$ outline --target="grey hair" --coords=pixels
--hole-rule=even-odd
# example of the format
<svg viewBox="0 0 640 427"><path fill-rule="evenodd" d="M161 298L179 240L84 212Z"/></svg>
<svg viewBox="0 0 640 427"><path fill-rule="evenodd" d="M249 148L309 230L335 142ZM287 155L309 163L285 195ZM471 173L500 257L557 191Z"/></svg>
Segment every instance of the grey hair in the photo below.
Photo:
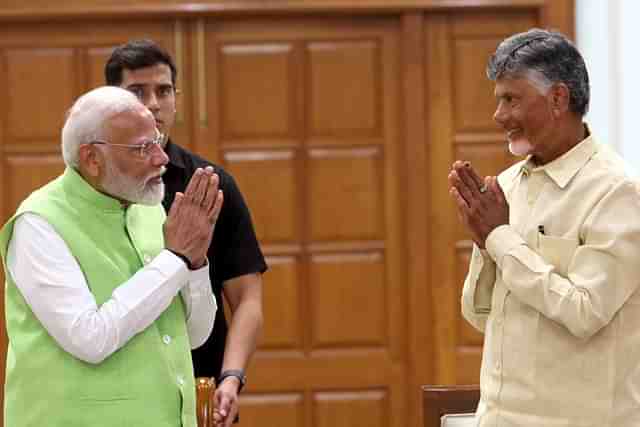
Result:
<svg viewBox="0 0 640 427"><path fill-rule="evenodd" d="M61 145L64 161L67 166L77 169L79 164L79 149L81 145L105 139L105 125L110 119L119 114L128 111L133 111L145 106L132 93L119 87L104 86L92 90L78 98L68 112L62 132L62 141Z"/></svg>
<svg viewBox="0 0 640 427"><path fill-rule="evenodd" d="M495 52L489 59L486 70L487 76L491 81L504 78L526 78L533 82L539 88L544 87L548 88L555 83L564 83L569 89L570 95L569 110L583 117L589 109L590 91L588 72L583 58L575 46L567 37L560 33L543 29L533 28L526 32L516 34L507 38L500 43Z"/></svg>

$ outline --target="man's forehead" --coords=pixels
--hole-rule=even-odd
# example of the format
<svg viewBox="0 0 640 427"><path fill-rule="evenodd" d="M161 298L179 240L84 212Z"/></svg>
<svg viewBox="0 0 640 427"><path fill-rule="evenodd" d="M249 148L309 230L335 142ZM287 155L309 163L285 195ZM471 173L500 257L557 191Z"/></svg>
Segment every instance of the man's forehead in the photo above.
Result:
<svg viewBox="0 0 640 427"><path fill-rule="evenodd" d="M167 64L160 63L152 66L144 67L133 70L131 69L123 69L122 80L122 86L128 87L133 86L172 85L171 70Z"/></svg>
<svg viewBox="0 0 640 427"><path fill-rule="evenodd" d="M140 104L140 108L126 110L114 115L106 124L109 127L117 129L147 128L151 129L155 129L155 121L153 115L148 108Z"/></svg>
<svg viewBox="0 0 640 427"><path fill-rule="evenodd" d="M525 90L528 86L532 85L526 77L509 77L507 78L502 78L496 79L495 83L494 92L497 95L504 93L519 92Z"/></svg>

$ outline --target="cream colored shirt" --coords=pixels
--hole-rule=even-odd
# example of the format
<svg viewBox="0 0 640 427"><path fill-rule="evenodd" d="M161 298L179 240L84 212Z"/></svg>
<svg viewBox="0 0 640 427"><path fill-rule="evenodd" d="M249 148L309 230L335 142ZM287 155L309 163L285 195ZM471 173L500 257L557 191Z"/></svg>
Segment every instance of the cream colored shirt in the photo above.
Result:
<svg viewBox="0 0 640 427"><path fill-rule="evenodd" d="M462 311L465 318L485 335L481 372L481 399L476 415L478 426L567 427L640 427L640 224L640 199L635 182L625 175L623 161L607 147L599 144L590 136L563 156L541 167L536 167L527 159L501 173L498 179L510 205L509 224L495 228L487 238L485 251L474 248L462 295Z"/></svg>

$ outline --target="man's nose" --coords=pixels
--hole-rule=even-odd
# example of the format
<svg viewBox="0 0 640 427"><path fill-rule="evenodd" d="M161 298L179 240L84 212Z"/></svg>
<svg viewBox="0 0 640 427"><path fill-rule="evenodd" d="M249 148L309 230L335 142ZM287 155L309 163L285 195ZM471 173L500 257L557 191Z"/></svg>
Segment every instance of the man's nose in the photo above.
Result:
<svg viewBox="0 0 640 427"><path fill-rule="evenodd" d="M145 98L145 102L144 103L147 108L153 112L158 110L159 109L159 105L157 97L154 91L150 91L146 94Z"/></svg>
<svg viewBox="0 0 640 427"><path fill-rule="evenodd" d="M499 104L496 109L493 116L493 120L500 125L504 124L506 122L507 118L507 114L506 109Z"/></svg>
<svg viewBox="0 0 640 427"><path fill-rule="evenodd" d="M154 166L163 166L167 164L169 160L168 156L161 145L158 144L153 146L153 150L151 153L151 161Z"/></svg>

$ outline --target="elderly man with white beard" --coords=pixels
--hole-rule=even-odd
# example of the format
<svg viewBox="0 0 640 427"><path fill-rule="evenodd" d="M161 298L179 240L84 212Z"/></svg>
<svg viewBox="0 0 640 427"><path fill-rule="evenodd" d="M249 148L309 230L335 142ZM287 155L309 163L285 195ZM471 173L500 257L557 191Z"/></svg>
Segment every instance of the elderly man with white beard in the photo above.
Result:
<svg viewBox="0 0 640 427"><path fill-rule="evenodd" d="M204 343L212 330L216 306L211 290L206 253L223 200L213 169L199 169L184 192L178 195L168 214L160 206L165 191L161 177L168 159L159 143L161 139L151 112L130 92L116 87L104 87L92 90L78 99L70 110L62 132L62 150L66 168L62 175L30 195L0 232L0 249L6 274L5 311L9 344L6 367L4 425L11 426L96 426L139 425L196 427L195 389L190 350Z"/></svg>

